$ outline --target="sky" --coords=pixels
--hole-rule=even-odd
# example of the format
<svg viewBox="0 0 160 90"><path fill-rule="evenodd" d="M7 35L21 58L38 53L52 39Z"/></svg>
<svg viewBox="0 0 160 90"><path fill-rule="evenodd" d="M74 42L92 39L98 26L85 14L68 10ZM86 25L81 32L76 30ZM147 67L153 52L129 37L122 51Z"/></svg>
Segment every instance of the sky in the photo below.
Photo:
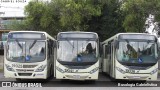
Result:
<svg viewBox="0 0 160 90"><path fill-rule="evenodd" d="M24 7L27 5L29 1L32 1L30 0L0 0L0 17L24 17L25 16L24 13ZM4 14L1 13L5 12L4 13Z"/></svg>

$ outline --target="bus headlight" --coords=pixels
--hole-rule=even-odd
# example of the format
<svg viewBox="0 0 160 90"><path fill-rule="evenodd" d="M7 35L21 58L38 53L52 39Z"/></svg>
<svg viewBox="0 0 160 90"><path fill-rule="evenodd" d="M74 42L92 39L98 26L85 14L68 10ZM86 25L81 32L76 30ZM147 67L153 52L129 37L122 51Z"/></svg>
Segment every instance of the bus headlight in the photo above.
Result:
<svg viewBox="0 0 160 90"><path fill-rule="evenodd" d="M60 68L56 66L56 70L57 70L62 73L66 72Z"/></svg>
<svg viewBox="0 0 160 90"><path fill-rule="evenodd" d="M6 67L8 71L12 71L15 72L15 70L9 65L5 64Z"/></svg>
<svg viewBox="0 0 160 90"><path fill-rule="evenodd" d="M157 71L158 73L158 69L159 68L155 69L149 73L152 75L156 73Z"/></svg>
<svg viewBox="0 0 160 90"><path fill-rule="evenodd" d="M88 73L92 74L99 70L99 67L97 67L95 68Z"/></svg>
<svg viewBox="0 0 160 90"><path fill-rule="evenodd" d="M42 65L36 69L35 72L40 72L44 71L44 70L46 67L46 65Z"/></svg>
<svg viewBox="0 0 160 90"><path fill-rule="evenodd" d="M122 69L118 67L116 67L117 70L123 74L125 74L125 71Z"/></svg>

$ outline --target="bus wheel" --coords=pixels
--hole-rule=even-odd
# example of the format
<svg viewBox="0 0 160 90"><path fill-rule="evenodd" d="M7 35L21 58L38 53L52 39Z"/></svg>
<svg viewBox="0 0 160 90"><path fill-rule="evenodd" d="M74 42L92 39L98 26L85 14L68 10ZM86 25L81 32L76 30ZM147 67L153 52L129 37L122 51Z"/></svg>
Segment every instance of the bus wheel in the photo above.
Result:
<svg viewBox="0 0 160 90"><path fill-rule="evenodd" d="M88 80L87 79L88 83L92 84L96 83L96 80Z"/></svg>
<svg viewBox="0 0 160 90"><path fill-rule="evenodd" d="M52 78L53 74L52 66L51 65L50 72L50 76L48 77Z"/></svg>
<svg viewBox="0 0 160 90"><path fill-rule="evenodd" d="M110 74L109 76L111 81L116 82L114 81L118 81L118 79L113 78Z"/></svg>
<svg viewBox="0 0 160 90"><path fill-rule="evenodd" d="M96 83L96 80L89 80L93 83Z"/></svg>
<svg viewBox="0 0 160 90"><path fill-rule="evenodd" d="M22 80L23 79L17 78L16 77L16 81L21 82Z"/></svg>

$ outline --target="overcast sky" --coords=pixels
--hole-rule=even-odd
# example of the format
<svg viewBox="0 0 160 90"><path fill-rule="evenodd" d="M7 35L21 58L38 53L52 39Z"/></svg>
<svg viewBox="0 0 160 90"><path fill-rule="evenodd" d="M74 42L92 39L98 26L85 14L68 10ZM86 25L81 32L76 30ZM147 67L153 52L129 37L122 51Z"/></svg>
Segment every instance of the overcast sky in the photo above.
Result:
<svg viewBox="0 0 160 90"><path fill-rule="evenodd" d="M5 12L5 14L0 14L0 17L24 17L24 6L26 6L27 5L29 1L32 1L30 0L0 0L0 4L1 8L0 6L0 12Z"/></svg>

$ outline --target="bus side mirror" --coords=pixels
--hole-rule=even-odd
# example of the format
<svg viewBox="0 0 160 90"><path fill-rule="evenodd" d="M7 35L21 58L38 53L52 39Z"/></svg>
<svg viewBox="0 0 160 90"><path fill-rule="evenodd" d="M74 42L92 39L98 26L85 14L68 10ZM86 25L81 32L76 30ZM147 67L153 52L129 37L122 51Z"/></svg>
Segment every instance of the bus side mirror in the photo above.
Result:
<svg viewBox="0 0 160 90"><path fill-rule="evenodd" d="M119 44L118 40L115 40L114 43L114 48L119 48Z"/></svg>
<svg viewBox="0 0 160 90"><path fill-rule="evenodd" d="M53 36L55 37L53 38L57 40L57 36Z"/></svg>
<svg viewBox="0 0 160 90"><path fill-rule="evenodd" d="M160 48L158 46L158 52L157 50L158 54L158 57L157 57L159 61L160 57Z"/></svg>
<svg viewBox="0 0 160 90"><path fill-rule="evenodd" d="M158 36L160 36L160 31L157 32Z"/></svg>
<svg viewBox="0 0 160 90"><path fill-rule="evenodd" d="M57 46L59 49L59 42L57 42Z"/></svg>
<svg viewBox="0 0 160 90"><path fill-rule="evenodd" d="M99 53L101 57L103 50L102 46L103 48L102 43L103 42L99 42Z"/></svg>

